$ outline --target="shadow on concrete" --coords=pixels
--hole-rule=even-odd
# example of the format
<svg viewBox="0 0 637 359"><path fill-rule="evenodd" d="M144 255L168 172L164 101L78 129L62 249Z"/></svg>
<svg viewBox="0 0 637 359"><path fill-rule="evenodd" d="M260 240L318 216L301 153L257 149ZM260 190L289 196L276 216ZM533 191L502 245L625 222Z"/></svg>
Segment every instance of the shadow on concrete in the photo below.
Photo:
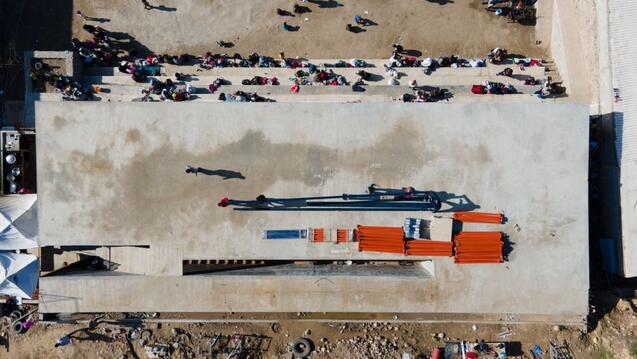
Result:
<svg viewBox="0 0 637 359"><path fill-rule="evenodd" d="M340 7L344 6L344 5L334 0L308 0L308 2L316 5L320 8L333 8Z"/></svg>
<svg viewBox="0 0 637 359"><path fill-rule="evenodd" d="M366 27L369 26L378 26L378 23L377 23L370 19L366 18L361 18L360 22L358 24Z"/></svg>
<svg viewBox="0 0 637 359"><path fill-rule="evenodd" d="M223 180L234 179L238 179L245 180L246 177L240 172L229 170L220 169L214 170L198 167L198 173L200 173L209 176L217 176L222 177Z"/></svg>
<svg viewBox="0 0 637 359"><path fill-rule="evenodd" d="M442 208L437 212L443 212L470 211L481 208L480 206L475 204L467 195L462 194L462 195L442 191L440 192L436 192L442 204L448 206L447 208Z"/></svg>
<svg viewBox="0 0 637 359"><path fill-rule="evenodd" d="M372 74L370 73L367 79L365 79L366 81L373 82L378 82L383 80L385 78L381 75L377 74Z"/></svg>
<svg viewBox="0 0 637 359"><path fill-rule="evenodd" d="M368 31L359 26L353 25L354 26L349 27L348 31L358 34L359 33L365 32Z"/></svg>
<svg viewBox="0 0 637 359"><path fill-rule="evenodd" d="M116 48L123 50L130 51L136 51L142 54L150 54L155 52L149 48L138 41L131 35L127 33L123 32L118 32L108 31L107 34L113 39L116 44Z"/></svg>
<svg viewBox="0 0 637 359"><path fill-rule="evenodd" d="M86 21L90 21L94 22L103 23L110 22L111 20L107 18L92 17L88 17L87 16Z"/></svg>
<svg viewBox="0 0 637 359"><path fill-rule="evenodd" d="M515 243L511 241L509 236L505 233L502 236L503 245L502 250L502 255L505 262L509 260L509 256L513 251Z"/></svg>
<svg viewBox="0 0 637 359"><path fill-rule="evenodd" d="M177 10L177 8L173 7L167 7L163 5L160 5L156 6L150 6L152 7L148 10L155 10L169 12L176 12Z"/></svg>
<svg viewBox="0 0 637 359"><path fill-rule="evenodd" d="M295 13L294 15L292 12L278 8L277 11L277 15L282 16L295 17Z"/></svg>
<svg viewBox="0 0 637 359"><path fill-rule="evenodd" d="M414 49L406 49L401 52L401 53L405 55L416 57L418 57L422 56L422 52L418 50Z"/></svg>
<svg viewBox="0 0 637 359"><path fill-rule="evenodd" d="M430 3L434 3L440 5L445 5L455 3L455 1L453 0L426 0Z"/></svg>
<svg viewBox="0 0 637 359"><path fill-rule="evenodd" d="M296 4L295 5L295 9L294 11L300 15L303 14L307 13L311 13L312 11L309 7Z"/></svg>
<svg viewBox="0 0 637 359"><path fill-rule="evenodd" d="M300 30L300 26L296 25L290 25L288 23L286 27L284 27L284 31L295 32L299 31Z"/></svg>

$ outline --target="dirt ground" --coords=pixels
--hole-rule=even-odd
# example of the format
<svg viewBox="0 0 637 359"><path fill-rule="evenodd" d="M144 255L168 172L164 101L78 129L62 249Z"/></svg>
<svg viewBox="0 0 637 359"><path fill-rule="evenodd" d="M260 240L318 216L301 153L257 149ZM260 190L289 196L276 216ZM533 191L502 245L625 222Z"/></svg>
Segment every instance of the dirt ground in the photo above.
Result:
<svg viewBox="0 0 637 359"><path fill-rule="evenodd" d="M539 56L547 55L535 44L535 27L514 24L485 10L481 0L362 0L354 1L338 0L300 0L296 2L307 7L311 12L294 16L277 16L276 8L292 11L294 1L284 0L255 1L251 0L224 1L220 0L151 0L151 4L164 7L146 11L139 0L75 0L74 11L79 10L88 16L99 18L101 22L89 21L112 31L128 34L139 47L158 52L202 54L207 51L248 54L254 52L274 56L283 50L287 55L315 58L382 58L390 56L392 44L398 41L407 49L413 49L432 56L455 54L468 57L483 56L493 47L505 47L511 52ZM376 25L363 27L364 32L356 33L346 32L345 27L357 14L373 21ZM73 16L73 37L85 37L81 28L83 21L79 16ZM218 40L234 42L235 46L229 49L221 49L214 43ZM280 28L284 21L299 27L298 31L285 32Z"/></svg>
<svg viewBox="0 0 637 359"><path fill-rule="evenodd" d="M24 334L15 337L11 340L10 353L0 348L0 358L98 358L113 359L147 357L139 339L145 339L144 345L166 344L171 346L170 358L189 358L202 357L197 348L201 338L212 337L216 333L227 335L239 334L257 336L262 339L252 341L252 347L259 347L264 350L252 352L252 358L285 358L293 341L301 337L312 339L315 349L309 358L355 359L360 358L400 358L403 353L409 353L411 358L430 353L433 347L443 347L445 340L470 340L501 341L496 335L508 329L513 333L502 340L510 343L519 357L530 357L528 350L538 343L545 351L549 348L549 341L560 343L567 342L576 358L629 359L637 358L637 300L620 300L608 295L605 300L616 305L598 321L594 329L586 335L577 328L566 328L542 324L510 325L487 325L464 323L459 324L341 323L322 323L310 321L283 321L276 324L269 323L169 324L148 323L143 326L149 336L142 335L128 343L125 336L135 326L124 326L102 322L94 329L72 335L71 344L63 347L54 348L55 339L87 325L39 324Z"/></svg>

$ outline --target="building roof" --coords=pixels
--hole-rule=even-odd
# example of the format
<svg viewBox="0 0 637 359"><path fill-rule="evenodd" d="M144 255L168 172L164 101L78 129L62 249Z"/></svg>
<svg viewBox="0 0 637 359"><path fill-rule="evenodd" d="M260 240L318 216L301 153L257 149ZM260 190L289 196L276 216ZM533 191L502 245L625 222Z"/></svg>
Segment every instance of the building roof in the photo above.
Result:
<svg viewBox="0 0 637 359"><path fill-rule="evenodd" d="M284 103L74 103L37 102L37 132L40 245L146 245L176 248L157 261L200 259L370 259L401 258L356 252L356 244L316 244L305 241L263 241L262 230L317 227L337 228L368 224L401 226L406 216L418 216L418 212L299 212L237 211L216 206L220 197L250 199L261 193L274 197L287 197L359 193L372 183L394 188L409 186L463 195L485 211L503 211L509 221L498 228L506 233L513 248L506 265L457 265L449 258L435 258L435 275L427 283L426 296L395 311L463 312L586 315L588 302L588 106L576 104L419 104L385 103L363 104ZM77 311L89 311L123 302L115 293L105 296L106 292L133 283L126 275L110 278L81 276L76 282L71 278L42 278L41 285L48 293L78 298L67 305L61 301L47 304L46 311L64 311L72 306ZM225 299L209 308L214 311L302 310L302 295L297 304L286 306L288 284L283 276L267 278L278 292L264 309L252 305L218 287ZM206 289L226 280L214 275L191 280L184 277L180 291L193 290L201 304L216 301ZM185 175L185 164L240 172L246 179L224 179L218 176ZM166 288L150 283L142 288L153 298L166 297ZM372 307L342 303L347 310L368 311L391 303L377 303ZM175 304L158 301L155 307L164 310ZM385 288L380 285L369 290L381 297ZM343 286L342 297L354 294ZM323 301L308 309L320 311ZM175 311L188 311L186 307L174 305ZM388 287L396 284L392 278L386 278Z"/></svg>

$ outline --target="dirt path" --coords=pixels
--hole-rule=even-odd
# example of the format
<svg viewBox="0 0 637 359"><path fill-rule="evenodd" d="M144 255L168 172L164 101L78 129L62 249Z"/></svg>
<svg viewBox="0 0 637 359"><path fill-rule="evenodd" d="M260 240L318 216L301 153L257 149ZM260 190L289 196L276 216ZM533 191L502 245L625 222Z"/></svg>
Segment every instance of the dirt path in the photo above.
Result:
<svg viewBox="0 0 637 359"><path fill-rule="evenodd" d="M79 9L89 16L104 18L110 20L101 24L105 29L129 34L141 47L160 52L201 54L208 51L248 54L254 52L275 55L284 50L286 55L316 58L388 58L393 43L400 41L405 48L419 50L425 55L434 56L456 54L469 57L484 56L490 48L505 47L511 52L540 56L545 56L536 44L534 27L508 23L506 19L485 10L480 0L433 1L421 0L297 1L308 8L311 12L293 17L277 17L276 8L292 10L293 1L285 0L258 1L246 0L229 1L155 0L150 3L164 6L166 10L144 10L141 2L132 0L75 0L74 11ZM364 27L365 32L354 34L345 30L345 25L357 14L372 20L378 25ZM73 16L73 35L79 37L85 36L81 28L82 19ZM214 42L218 40L231 41L236 45L230 49L220 49ZM297 32L285 32L280 29L283 21L299 28ZM318 6L315 2L326 3L325 7Z"/></svg>

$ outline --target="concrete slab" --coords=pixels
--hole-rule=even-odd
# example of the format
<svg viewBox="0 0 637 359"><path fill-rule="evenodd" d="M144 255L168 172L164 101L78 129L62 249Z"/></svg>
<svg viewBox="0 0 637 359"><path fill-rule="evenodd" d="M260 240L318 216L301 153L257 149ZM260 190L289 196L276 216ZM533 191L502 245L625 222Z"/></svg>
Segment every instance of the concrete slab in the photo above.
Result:
<svg viewBox="0 0 637 359"><path fill-rule="evenodd" d="M405 217L419 214L412 212L241 212L215 206L221 196L250 199L261 193L271 196L324 195L359 192L372 182L391 187L410 186L465 195L485 211L504 211L509 220L501 228L514 244L509 263L502 265L455 265L450 258L435 258L435 277L407 284L393 276L357 281L355 277L342 277L333 289L340 299L335 301L309 290L302 294L296 289L312 287L317 278L310 276L297 283L284 276L232 279L215 276L169 276L161 280L151 276L94 276L41 278L44 312L120 310L228 311L388 311L454 313L521 313L584 318L588 309L588 229L587 214L588 106L584 104L430 104L410 107L400 103L368 104L314 104L120 103L45 103L37 103L40 245L141 245L182 247L173 255L188 259L386 259L396 257L357 253L355 244L314 244L299 240L267 241L260 238L264 228L353 227L358 224L401 225ZM186 175L183 171L187 163L211 169L223 169L241 172L245 180ZM413 287L407 300L394 301L387 293ZM250 301L242 293L241 288L250 288ZM185 296L173 301L177 292Z"/></svg>

